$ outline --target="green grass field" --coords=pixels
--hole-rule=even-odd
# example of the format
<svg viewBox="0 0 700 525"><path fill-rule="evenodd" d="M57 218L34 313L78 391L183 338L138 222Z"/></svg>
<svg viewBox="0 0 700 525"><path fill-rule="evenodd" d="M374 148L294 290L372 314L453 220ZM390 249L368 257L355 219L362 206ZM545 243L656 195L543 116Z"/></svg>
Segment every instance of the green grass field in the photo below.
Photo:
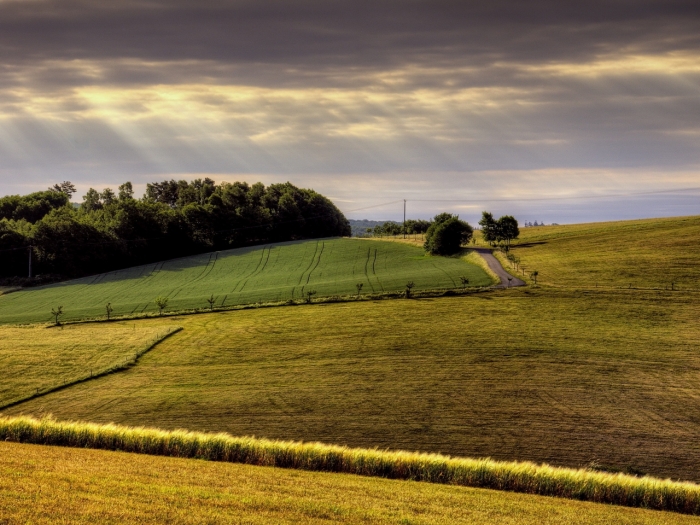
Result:
<svg viewBox="0 0 700 525"><path fill-rule="evenodd" d="M284 243L212 253L123 270L0 296L0 323L35 323L51 321L51 308L63 306L65 314L63 321L105 316L105 304L111 303L116 317L159 311L153 300L158 296L169 297L169 310L208 308L207 299L214 294L217 307L305 298L305 291L315 290L319 296L356 294L356 283L363 283L363 293L402 291L407 281L414 281L416 290L459 287L462 274L470 279L470 287L491 285L491 279L481 268L458 258L430 257L417 247L397 243L365 241L357 239L325 239L319 240Z"/></svg>
<svg viewBox="0 0 700 525"><path fill-rule="evenodd" d="M344 444L352 446L431 451L463 456L538 461L578 468L593 461L621 470L632 469L663 477L699 480L700 462L700 354L698 350L700 304L692 297L666 292L611 290L584 292L549 289L517 289L461 297L329 304L240 311L139 321L144 326L176 323L185 329L142 358L136 367L25 403L6 411L7 415L53 413L57 418L225 432L232 434Z"/></svg>
<svg viewBox="0 0 700 525"><path fill-rule="evenodd" d="M0 327L0 367L2 374L0 385L0 407L19 399L63 385L102 371L122 362L149 345L170 327L166 325L161 326L130 323L112 323L101 325L87 324L48 329L41 327L20 327L6 326Z"/></svg>
<svg viewBox="0 0 700 525"><path fill-rule="evenodd" d="M513 254L519 257L527 273L535 269L539 272L538 283L547 285L571 287L627 287L670 289L672 281L676 289L700 291L700 216L687 217L526 228L521 228L521 236L512 247Z"/></svg>
<svg viewBox="0 0 700 525"><path fill-rule="evenodd" d="M322 523L459 524L567 525L571 523L655 525L700 523L700 518L669 513L487 490L336 474L311 472L92 450L26 445L1 442L0 450L0 515L7 524L22 523L50 524L59 523L173 523L184 524L239 523L262 524Z"/></svg>
<svg viewBox="0 0 700 525"><path fill-rule="evenodd" d="M527 270L538 269L543 286L456 297L321 304L139 320L130 325L157 332L175 324L185 328L144 356L135 367L41 397L4 411L8 415L53 413L57 418L176 428L370 447L429 451L462 456L534 461L573 467L587 466L700 482L700 351L700 311L698 249L700 218L685 218L523 229L522 238L513 250ZM632 515L587 515L578 502L477 491L490 506L480 515L450 513L452 507L471 512L470 502L450 503L431 492L439 508L410 507L413 514L386 513L402 504L378 495L385 480L370 480L365 493L389 506L373 508L376 514L327 513L317 519L418 523L517 523L624 522ZM213 503L227 498L201 488L198 471L185 483L162 477L158 494L201 494L201 519L173 496L163 503L153 498L133 512L159 508L180 520L206 521ZM465 263L457 259L425 258L418 248L400 242L339 240L345 250L351 247L406 254L406 265L387 266L385 288L393 277L399 290L407 280L421 281L395 269L441 261L463 270ZM282 506L274 495L258 499L259 522L309 521L303 495L289 495ZM106 479L81 501L111 519L118 491L137 494L144 486L122 480L118 490ZM310 499L334 506L354 485L339 476L336 489L313 477L305 487ZM225 273L196 280L185 297L207 298L212 292L196 287L223 279ZM159 277L139 278L123 293L158 295L149 285ZM13 294L0 298L0 314L14 296L35 305L30 293L58 293L61 287ZM71 507L71 492L59 483L52 499L62 513ZM339 288L321 288L329 274L311 271L309 281L322 295L341 293ZM29 466L34 459L22 448L15 476L37 475ZM649 523L682 523L683 517L651 512ZM290 248L307 250L307 266L318 261L319 250L300 242ZM343 273L353 294L358 255ZM40 521L28 505L18 508L18 520ZM187 301L172 291L172 307L203 307ZM25 322L43 314L17 308L17 319ZM274 250L257 249L258 261L267 255L274 268ZM248 484L233 499L250 498L254 489ZM81 461L85 469L97 469L92 456ZM214 264L198 266L215 274L222 256ZM673 280L681 292L665 290L664 282ZM84 291L113 286L106 283L82 286ZM500 498L523 498L516 508ZM154 469L170 460L150 457ZM401 482L394 492L422 484ZM264 288L267 300L285 299ZM175 271L160 282L174 282ZM323 488L336 497L322 499ZM10 353L22 340L6 345ZM404 503L420 496L399 496ZM20 489L5 494L22 497Z"/></svg>

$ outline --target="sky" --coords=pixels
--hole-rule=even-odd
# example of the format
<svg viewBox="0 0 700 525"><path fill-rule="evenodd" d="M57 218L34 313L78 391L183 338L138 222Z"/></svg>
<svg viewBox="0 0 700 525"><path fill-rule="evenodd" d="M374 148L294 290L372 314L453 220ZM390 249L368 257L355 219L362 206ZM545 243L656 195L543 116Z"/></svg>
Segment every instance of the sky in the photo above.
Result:
<svg viewBox="0 0 700 525"><path fill-rule="evenodd" d="M90 186L99 190L131 181L141 193L147 182L208 177L218 181L287 182L314 189L331 198L349 218L400 219L406 198L409 217L425 218L446 210L476 222L482 210L515 215L519 220L565 223L700 214L700 3L696 0L484 1L350 0L245 1L121 0L0 0L0 195L28 193L68 179L77 185L81 196Z"/></svg>

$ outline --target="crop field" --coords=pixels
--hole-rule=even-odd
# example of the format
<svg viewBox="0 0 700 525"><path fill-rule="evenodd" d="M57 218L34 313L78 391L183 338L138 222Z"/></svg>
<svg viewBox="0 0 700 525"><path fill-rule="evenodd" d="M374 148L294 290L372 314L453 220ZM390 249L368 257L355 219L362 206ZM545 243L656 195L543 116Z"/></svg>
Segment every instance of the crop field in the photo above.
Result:
<svg viewBox="0 0 700 525"><path fill-rule="evenodd" d="M98 373L130 358L168 330L168 325L159 326L130 323L112 323L103 325L86 324L47 329L43 327L22 327L0 326L0 369L2 373L0 384L0 408L12 402Z"/></svg>
<svg viewBox="0 0 700 525"><path fill-rule="evenodd" d="M217 307L254 303L304 299L307 291L316 291L319 296L357 294L356 283L363 283L363 293L401 291L409 280L415 282L415 290L460 287L460 275L469 278L471 286L488 286L493 281L480 267L459 258L427 257L421 249L406 244L345 239L318 240L283 243L206 254L123 270L0 296L0 323L37 323L51 320L50 309L63 305L64 321L105 316L105 305L111 302L114 316L158 312L154 298L161 296L169 298L168 310L208 308L207 299L214 295Z"/></svg>
<svg viewBox="0 0 700 525"><path fill-rule="evenodd" d="M138 321L144 326L178 323L185 330L160 344L129 370L77 385L6 410L6 415L53 413L55 418L210 431L227 431L231 434L343 444L351 446L430 451L462 456L535 461L578 468L593 463L599 467L697 481L700 470L700 355L698 351L700 306L694 295L662 291L620 290L574 291L542 288L506 290L462 297L326 304L241 311Z"/></svg>
<svg viewBox="0 0 700 525"><path fill-rule="evenodd" d="M321 473L94 450L39 446L0 442L0 514L7 523L54 524L61 515L72 523L175 523L190 524L231 522L257 524L306 523L478 524L561 525L573 523L655 525L700 523L700 517L489 490L372 478L342 474Z"/></svg>
<svg viewBox="0 0 700 525"><path fill-rule="evenodd" d="M585 288L608 287L671 289L672 282L674 289L700 291L700 216L687 217L525 228L521 229L520 239L512 245L512 253L519 258L527 273L535 269L539 272L538 283L547 285Z"/></svg>

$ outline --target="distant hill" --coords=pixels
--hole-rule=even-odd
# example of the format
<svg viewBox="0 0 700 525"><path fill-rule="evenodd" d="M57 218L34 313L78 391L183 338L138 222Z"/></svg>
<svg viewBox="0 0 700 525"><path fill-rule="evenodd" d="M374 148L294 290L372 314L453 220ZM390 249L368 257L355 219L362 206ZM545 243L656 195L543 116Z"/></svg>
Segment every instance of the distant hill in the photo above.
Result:
<svg viewBox="0 0 700 525"><path fill-rule="evenodd" d="M366 228L373 228L378 225L381 226L387 223L392 223L399 224L395 221L379 221L363 219L364 220L349 220L351 228L351 234L353 237L357 237L366 236Z"/></svg>

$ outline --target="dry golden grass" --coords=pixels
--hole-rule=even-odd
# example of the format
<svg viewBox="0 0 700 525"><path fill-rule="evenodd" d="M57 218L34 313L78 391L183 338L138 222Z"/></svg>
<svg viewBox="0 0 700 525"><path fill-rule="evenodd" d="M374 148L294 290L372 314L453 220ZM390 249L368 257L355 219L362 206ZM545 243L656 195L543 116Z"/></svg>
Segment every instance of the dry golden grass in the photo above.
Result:
<svg viewBox="0 0 700 525"><path fill-rule="evenodd" d="M538 283L548 285L572 287L594 287L671 288L671 283L682 290L700 290L700 216L688 217L542 227L522 228L520 237L512 247L512 253L519 258L527 273L535 269L539 272Z"/></svg>
<svg viewBox="0 0 700 525"><path fill-rule="evenodd" d="M579 468L593 461L612 468L638 470L657 476L697 480L700 469L700 355L698 351L700 306L691 295L620 290L582 292L550 289L517 289L464 297L316 305L193 316L167 320L186 328L148 354L132 369L43 397L6 411L9 415L53 413L57 418L210 431L226 431L232 434L433 452L462 456L534 461ZM165 321L141 321L145 327Z"/></svg>
<svg viewBox="0 0 700 525"><path fill-rule="evenodd" d="M43 392L101 372L132 358L138 352L151 345L158 336L165 333L167 324L105 323L64 326L48 328L44 326L0 326L0 369L2 373L0 384L0 407L39 392Z"/></svg>
<svg viewBox="0 0 700 525"><path fill-rule="evenodd" d="M39 524L72 523L171 523L183 524L242 523L261 524L306 523L478 524L559 525L574 523L603 524L683 524L700 523L700 517L490 490L373 478L333 473L324 473L113 452L7 443L0 443L0 518L4 524L27 523Z"/></svg>

